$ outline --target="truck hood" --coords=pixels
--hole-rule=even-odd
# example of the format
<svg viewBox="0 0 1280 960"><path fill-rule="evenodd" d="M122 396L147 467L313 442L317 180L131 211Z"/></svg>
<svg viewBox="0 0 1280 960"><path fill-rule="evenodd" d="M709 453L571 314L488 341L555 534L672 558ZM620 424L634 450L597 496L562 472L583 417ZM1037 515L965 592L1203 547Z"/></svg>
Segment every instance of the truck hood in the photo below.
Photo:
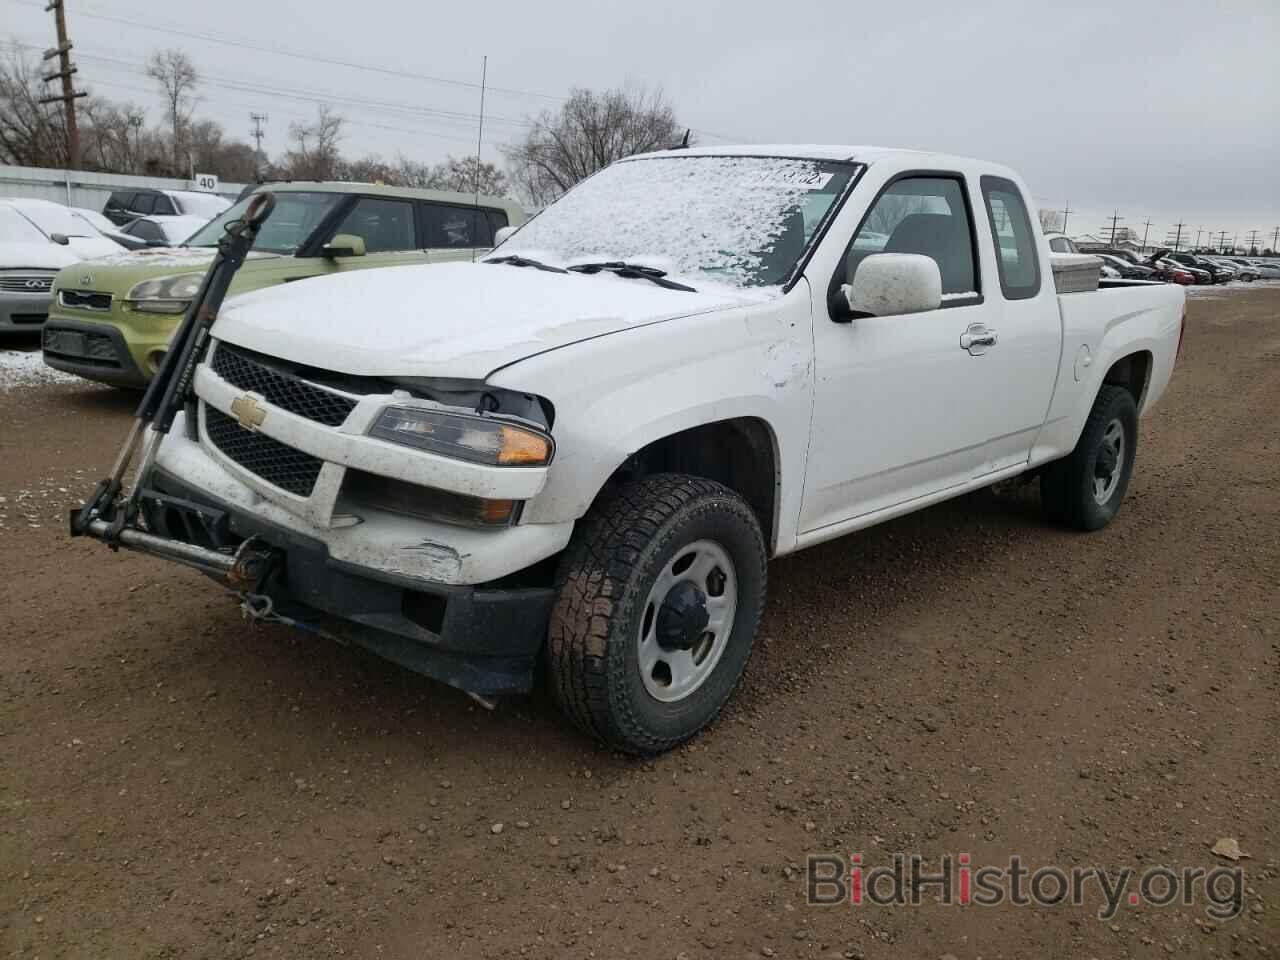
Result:
<svg viewBox="0 0 1280 960"><path fill-rule="evenodd" d="M532 355L637 326L714 311L776 296L777 287L758 292L722 287L694 293L664 289L645 280L548 272L529 267L466 262L392 267L328 276L248 293L228 301L213 329L213 336L259 352L309 366L357 376L400 377L423 376L482 380L496 369Z"/></svg>

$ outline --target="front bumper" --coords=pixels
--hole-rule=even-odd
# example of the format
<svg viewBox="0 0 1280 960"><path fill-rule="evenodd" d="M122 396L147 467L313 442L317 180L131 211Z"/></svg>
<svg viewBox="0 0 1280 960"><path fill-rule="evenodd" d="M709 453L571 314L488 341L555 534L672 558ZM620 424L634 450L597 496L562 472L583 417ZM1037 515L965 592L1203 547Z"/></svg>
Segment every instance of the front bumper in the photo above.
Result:
<svg viewBox="0 0 1280 960"><path fill-rule="evenodd" d="M216 550L232 549L251 537L283 554L283 565L261 589L283 615L364 647L396 663L459 688L483 695L529 691L554 597L552 587L497 587L432 583L372 569L335 559L323 542L276 524L157 469L148 478L142 501L148 529L157 536Z"/></svg>
<svg viewBox="0 0 1280 960"><path fill-rule="evenodd" d="M111 324L80 321L54 317L43 326L42 341L44 361L49 367L96 381L124 387L144 387L150 379L137 365L119 328Z"/></svg>
<svg viewBox="0 0 1280 960"><path fill-rule="evenodd" d="M20 331L33 332L39 330L46 320L50 307L51 297L48 292L37 294L1 292L0 297L0 331Z"/></svg>

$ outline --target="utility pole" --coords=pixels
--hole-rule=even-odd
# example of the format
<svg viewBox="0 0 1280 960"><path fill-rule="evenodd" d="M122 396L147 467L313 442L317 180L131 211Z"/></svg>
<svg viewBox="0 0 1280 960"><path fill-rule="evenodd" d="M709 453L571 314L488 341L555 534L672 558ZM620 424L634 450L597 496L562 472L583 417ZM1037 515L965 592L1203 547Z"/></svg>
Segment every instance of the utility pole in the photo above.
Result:
<svg viewBox="0 0 1280 960"><path fill-rule="evenodd" d="M1179 222L1175 224L1175 231L1171 231L1169 236L1166 239L1166 245L1171 245L1175 252L1179 251L1182 238L1182 231L1186 223Z"/></svg>
<svg viewBox="0 0 1280 960"><path fill-rule="evenodd" d="M1119 216L1117 209L1110 220L1110 245L1114 248L1116 240L1117 227L1120 221L1126 219ZM1106 230L1105 224L1101 229Z"/></svg>
<svg viewBox="0 0 1280 960"><path fill-rule="evenodd" d="M1225 230L1221 230L1219 233L1219 240L1218 247L1220 251L1225 245Z"/></svg>
<svg viewBox="0 0 1280 960"><path fill-rule="evenodd" d="M1071 210L1069 206L1069 202L1068 200L1064 207L1063 214L1062 234L1067 234L1067 229L1068 217Z"/></svg>
<svg viewBox="0 0 1280 960"><path fill-rule="evenodd" d="M41 104L59 102L64 104L69 169L79 169L81 164L81 153L80 140L76 117L75 100L87 96L86 92L74 90L72 77L78 70L71 64L70 53L72 45L67 36L64 0L50 0L44 12L54 11L58 47L44 51L42 61L48 61L56 57L59 61L60 71L41 76L45 83L61 78L62 95L45 97L40 100Z"/></svg>
<svg viewBox="0 0 1280 960"><path fill-rule="evenodd" d="M1149 217L1145 220L1142 246L1142 251L1145 252L1147 244L1147 239L1151 222L1152 222Z"/></svg>
<svg viewBox="0 0 1280 960"><path fill-rule="evenodd" d="M252 132L255 142L255 179L260 181L262 177L261 164L261 142L263 135L263 124L269 120L268 114L251 112L250 118L254 125Z"/></svg>
<svg viewBox="0 0 1280 960"><path fill-rule="evenodd" d="M1258 230L1254 229L1250 231L1249 244L1249 256L1257 256L1257 242Z"/></svg>
<svg viewBox="0 0 1280 960"><path fill-rule="evenodd" d="M1280 244L1280 226L1277 226L1273 232L1273 243L1271 248L1274 255L1280 252L1277 248L1277 245Z"/></svg>

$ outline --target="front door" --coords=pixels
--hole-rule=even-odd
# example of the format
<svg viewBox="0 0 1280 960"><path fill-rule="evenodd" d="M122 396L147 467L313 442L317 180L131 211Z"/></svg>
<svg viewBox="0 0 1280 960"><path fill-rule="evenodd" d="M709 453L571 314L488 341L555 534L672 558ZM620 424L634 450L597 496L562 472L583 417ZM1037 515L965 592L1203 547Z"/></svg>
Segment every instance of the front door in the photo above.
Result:
<svg viewBox="0 0 1280 960"><path fill-rule="evenodd" d="M978 269L977 236L966 181L959 173L900 176L883 189L846 250L853 261L878 252L917 253L936 260L942 277L943 308L909 315L865 317L841 324L828 319L825 303L815 305L815 405L800 524L802 534L967 483L979 468L991 434L988 407L1000 384L992 382L989 354L999 347L986 343L985 325L989 318Z"/></svg>

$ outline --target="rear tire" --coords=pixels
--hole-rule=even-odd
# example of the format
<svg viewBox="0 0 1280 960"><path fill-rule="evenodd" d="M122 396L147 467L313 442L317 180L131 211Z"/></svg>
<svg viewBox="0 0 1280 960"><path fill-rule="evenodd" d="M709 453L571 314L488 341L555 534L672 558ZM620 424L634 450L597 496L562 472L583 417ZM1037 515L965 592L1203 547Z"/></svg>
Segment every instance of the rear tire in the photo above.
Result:
<svg viewBox="0 0 1280 960"><path fill-rule="evenodd" d="M688 739L714 719L741 679L758 629L766 589L766 548L754 511L740 496L717 482L685 475L658 474L623 486L594 508L580 525L560 565L558 598L551 614L546 652L549 682L562 709L579 728L611 747L633 754L658 754Z"/></svg>
<svg viewBox="0 0 1280 960"><path fill-rule="evenodd" d="M1098 530L1110 523L1118 511L1131 477L1137 442L1137 410L1132 394L1122 387L1104 385L1100 390L1075 449L1069 456L1045 466L1040 478L1042 508L1051 520L1082 531Z"/></svg>

